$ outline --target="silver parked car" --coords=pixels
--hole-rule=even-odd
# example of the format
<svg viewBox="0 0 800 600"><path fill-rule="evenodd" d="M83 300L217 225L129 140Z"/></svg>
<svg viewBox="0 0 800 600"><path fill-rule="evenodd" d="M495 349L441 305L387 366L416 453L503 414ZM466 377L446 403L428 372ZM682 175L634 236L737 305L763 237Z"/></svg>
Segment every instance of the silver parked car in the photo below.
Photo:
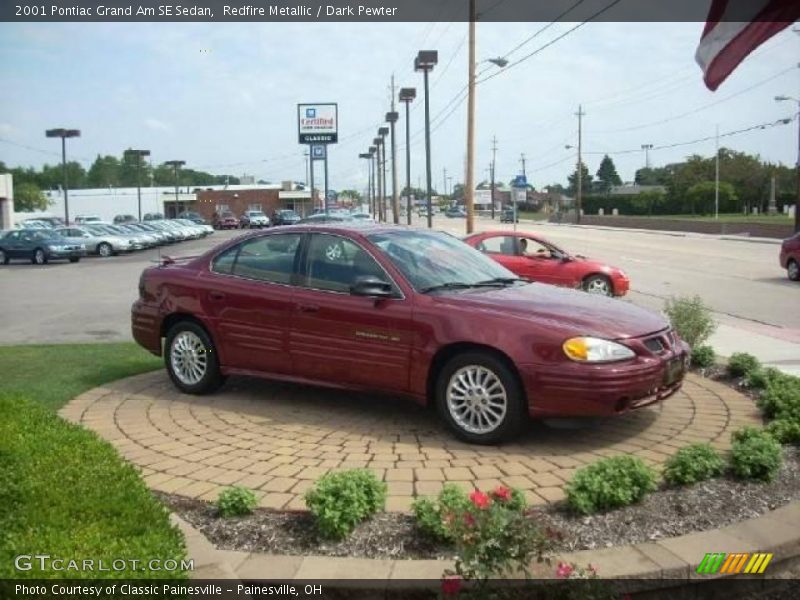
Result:
<svg viewBox="0 0 800 600"><path fill-rule="evenodd" d="M100 231L94 231L88 226L72 226L70 227L61 227L54 230L59 234L71 242L84 244L88 254L94 254L103 257L109 257L117 254L121 252L129 252L134 250L131 240L125 238Z"/></svg>
<svg viewBox="0 0 800 600"><path fill-rule="evenodd" d="M136 234L122 230L115 226L107 224L95 224L86 226L90 231L102 234L117 236L132 241L131 247L135 250L140 250L150 246L148 242L145 238L143 234Z"/></svg>

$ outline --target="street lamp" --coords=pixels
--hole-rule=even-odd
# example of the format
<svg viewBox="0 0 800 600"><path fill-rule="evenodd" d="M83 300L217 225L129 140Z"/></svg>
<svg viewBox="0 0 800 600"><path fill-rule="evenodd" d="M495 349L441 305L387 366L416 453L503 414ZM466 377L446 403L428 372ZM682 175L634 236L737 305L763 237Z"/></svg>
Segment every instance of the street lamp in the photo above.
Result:
<svg viewBox="0 0 800 600"><path fill-rule="evenodd" d="M381 175L382 183L381 198L382 196L381 209L384 217L384 221L388 221L388 217L386 208L387 192L386 169L386 150L385 139L389 132L389 128L384 126L378 128L378 134L381 140L380 145L382 149Z"/></svg>
<svg viewBox="0 0 800 600"><path fill-rule="evenodd" d="M424 80L425 137L426 155L426 176L427 216L428 228L432 228L432 195L430 133L429 83L429 73L438 62L438 51L432 50L421 50L415 58L414 63L414 70L423 72Z"/></svg>
<svg viewBox="0 0 800 600"><path fill-rule="evenodd" d="M410 183L411 179L410 160L410 114L409 105L416 97L416 88L401 88L399 92L399 100L405 104L405 121L406 139L405 143L406 151L406 196L407 224L411 226L411 215L412 211L411 200L411 190Z"/></svg>
<svg viewBox="0 0 800 600"><path fill-rule="evenodd" d="M798 109L798 153L796 165L796 192L794 218L794 228L795 232L800 232L800 99L783 95L781 95L774 98L776 102L787 101L793 101L797 103Z"/></svg>
<svg viewBox="0 0 800 600"><path fill-rule="evenodd" d="M165 165L173 167L174 171L175 179L175 201L176 205L175 210L177 211L179 208L178 192L179 184L178 174L179 168L186 164L186 162L182 160L174 160L170 161L166 161Z"/></svg>
<svg viewBox="0 0 800 600"><path fill-rule="evenodd" d="M370 163L370 167L372 175L371 184L372 199L370 207L370 211L374 219L377 215L376 206L376 176L375 159L377 151L377 145L373 145L369 147Z"/></svg>
<svg viewBox="0 0 800 600"><path fill-rule="evenodd" d="M382 137L378 136L373 139L373 143L376 150L376 154L375 171L377 175L376 178L376 190L377 194L376 199L376 211L379 222L384 220L383 207L382 169L381 166L381 157Z"/></svg>
<svg viewBox="0 0 800 600"><path fill-rule="evenodd" d="M150 155L150 150L139 150L129 149L124 152L125 160L131 157L135 157L136 161L136 165L137 175L136 174L137 186L138 212L138 220L142 221L141 190L140 175L142 158Z"/></svg>
<svg viewBox="0 0 800 600"><path fill-rule="evenodd" d="M653 149L653 144L642 144L641 147L643 151L644 149L645 155L645 168L648 169L650 168L649 157L649 150Z"/></svg>
<svg viewBox="0 0 800 600"><path fill-rule="evenodd" d="M368 177L367 196L368 202L371 207L371 194L372 176L371 163L372 155L368 152L366 153L360 153L358 158L369 160L368 167Z"/></svg>
<svg viewBox="0 0 800 600"><path fill-rule="evenodd" d="M386 120L390 125L390 134L392 169L392 202L393 220L394 224L399 224L399 202L397 184L396 151L395 125L400 115L396 112L392 111L386 113Z"/></svg>
<svg viewBox="0 0 800 600"><path fill-rule="evenodd" d="M46 130L46 137L51 138L61 138L62 144L62 173L64 197L65 217L65 224L69 226L68 192L68 186L66 165L65 138L80 137L80 130L74 129L57 128Z"/></svg>

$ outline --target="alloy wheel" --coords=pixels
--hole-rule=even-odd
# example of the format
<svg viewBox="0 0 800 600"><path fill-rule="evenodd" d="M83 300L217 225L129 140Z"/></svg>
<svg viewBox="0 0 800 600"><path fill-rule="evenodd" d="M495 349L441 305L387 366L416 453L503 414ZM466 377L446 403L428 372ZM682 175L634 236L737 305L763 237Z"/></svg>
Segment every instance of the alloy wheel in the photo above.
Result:
<svg viewBox="0 0 800 600"><path fill-rule="evenodd" d="M457 370L451 377L448 383L446 393L447 408L451 416L458 426L468 432L478 434L490 433L499 427L504 421L508 407L507 392L500 379L494 372L480 365L468 365Z"/></svg>
<svg viewBox="0 0 800 600"><path fill-rule="evenodd" d="M35 252L34 256L34 260L37 265L43 265L45 262L45 255L43 250L39 249L38 248Z"/></svg>
<svg viewBox="0 0 800 600"><path fill-rule="evenodd" d="M102 242L98 248L98 251L101 257L107 257L111 256L112 252L111 247L107 244Z"/></svg>
<svg viewBox="0 0 800 600"><path fill-rule="evenodd" d="M611 295L609 282L605 278L599 277L595 277L588 281L585 287L585 291L589 293L596 294L604 295L608 296Z"/></svg>
<svg viewBox="0 0 800 600"><path fill-rule="evenodd" d="M788 277L792 280L796 280L800 279L800 265L795 261L793 260L788 263L787 269Z"/></svg>
<svg viewBox="0 0 800 600"><path fill-rule="evenodd" d="M192 331L183 331L173 338L170 354L170 363L173 372L180 382L186 385L195 385L202 380L208 367L208 359L203 341Z"/></svg>

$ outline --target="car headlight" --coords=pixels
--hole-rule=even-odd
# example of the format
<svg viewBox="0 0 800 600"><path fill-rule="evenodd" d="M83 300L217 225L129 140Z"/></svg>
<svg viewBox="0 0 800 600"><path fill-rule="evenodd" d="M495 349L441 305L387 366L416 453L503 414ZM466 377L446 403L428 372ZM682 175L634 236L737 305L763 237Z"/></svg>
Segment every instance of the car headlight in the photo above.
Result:
<svg viewBox="0 0 800 600"><path fill-rule="evenodd" d="M618 343L602 339L590 337L575 337L565 341L562 346L564 352L569 359L579 362L610 362L626 360L635 357L635 353L629 348Z"/></svg>
<svg viewBox="0 0 800 600"><path fill-rule="evenodd" d="M48 245L49 250L54 251L60 251L64 249L64 246L59 244L52 244Z"/></svg>

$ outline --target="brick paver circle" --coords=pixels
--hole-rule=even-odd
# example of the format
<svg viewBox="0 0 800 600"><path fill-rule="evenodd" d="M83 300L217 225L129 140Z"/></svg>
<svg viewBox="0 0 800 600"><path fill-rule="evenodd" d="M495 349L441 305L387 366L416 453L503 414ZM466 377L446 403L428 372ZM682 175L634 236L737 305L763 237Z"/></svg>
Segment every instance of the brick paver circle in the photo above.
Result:
<svg viewBox="0 0 800 600"><path fill-rule="evenodd" d="M74 399L60 411L63 417L88 427L115 445L122 455L138 466L151 489L214 501L224 487L235 484L254 489L262 507L304 510L303 493L322 475L331 470L358 467L370 468L388 484L387 510L406 511L415 496L436 494L445 482L452 481L468 489L485 489L501 484L523 489L533 505L554 502L564 497L563 487L577 468L603 457L632 453L657 467L682 446L696 442L708 442L722 450L729 449L731 432L743 425L760 423L759 414L751 400L723 385L690 374L681 392L661 404L618 417L593 420L567 430L535 422L516 442L496 447L475 446L456 441L438 420L434 412L404 400L249 379L233 379L213 396L194 396L179 394L162 370L125 379L90 391Z"/></svg>

